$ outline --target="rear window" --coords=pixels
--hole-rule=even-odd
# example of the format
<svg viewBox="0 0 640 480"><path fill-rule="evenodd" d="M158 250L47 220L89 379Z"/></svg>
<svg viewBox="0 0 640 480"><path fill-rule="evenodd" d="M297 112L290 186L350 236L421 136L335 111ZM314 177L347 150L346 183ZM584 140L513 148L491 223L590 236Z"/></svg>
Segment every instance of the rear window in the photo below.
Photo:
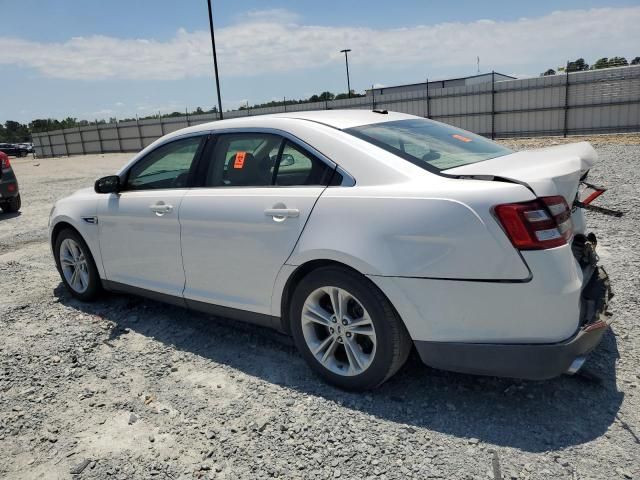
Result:
<svg viewBox="0 0 640 480"><path fill-rule="evenodd" d="M346 132L380 147L405 159L424 169L432 171L439 171L507 155L514 152L481 136L447 125L425 119L410 119L373 124L350 128Z"/></svg>

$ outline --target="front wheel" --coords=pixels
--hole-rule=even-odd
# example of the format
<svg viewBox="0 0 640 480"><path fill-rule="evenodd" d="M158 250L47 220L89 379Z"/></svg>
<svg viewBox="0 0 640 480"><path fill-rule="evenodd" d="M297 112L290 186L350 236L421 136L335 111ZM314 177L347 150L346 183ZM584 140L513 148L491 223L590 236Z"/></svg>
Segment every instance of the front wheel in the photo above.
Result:
<svg viewBox="0 0 640 480"><path fill-rule="evenodd" d="M405 362L411 349L411 340L401 320L387 299L373 283L357 273L338 267L326 267L314 271L305 277L295 290L290 307L291 330L297 347L310 367L327 382L343 389L357 391L372 389L380 385L394 374Z"/></svg>
<svg viewBox="0 0 640 480"><path fill-rule="evenodd" d="M62 280L66 287L73 296L84 301L92 301L96 299L102 289L101 283L97 269L89 248L79 234L70 229L66 229L59 233L55 240L54 251L56 264Z"/></svg>

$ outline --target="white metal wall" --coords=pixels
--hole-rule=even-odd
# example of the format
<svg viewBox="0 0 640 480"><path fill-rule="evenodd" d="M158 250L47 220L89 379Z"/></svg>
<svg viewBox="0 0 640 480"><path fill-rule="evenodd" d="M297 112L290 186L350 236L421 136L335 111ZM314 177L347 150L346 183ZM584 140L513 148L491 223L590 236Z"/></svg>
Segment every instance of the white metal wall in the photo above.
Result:
<svg viewBox="0 0 640 480"><path fill-rule="evenodd" d="M433 88L423 91L399 92L323 102L286 105L286 111L356 108L361 109L387 109L430 118L494 138L518 136L551 135L640 131L640 65L551 76L502 81L457 87ZM138 151L163 135L188 126L217 120L217 114L203 114L94 125L58 131L32 134L37 156L62 156L80 154L131 151ZM285 106L225 112L225 118L284 112Z"/></svg>

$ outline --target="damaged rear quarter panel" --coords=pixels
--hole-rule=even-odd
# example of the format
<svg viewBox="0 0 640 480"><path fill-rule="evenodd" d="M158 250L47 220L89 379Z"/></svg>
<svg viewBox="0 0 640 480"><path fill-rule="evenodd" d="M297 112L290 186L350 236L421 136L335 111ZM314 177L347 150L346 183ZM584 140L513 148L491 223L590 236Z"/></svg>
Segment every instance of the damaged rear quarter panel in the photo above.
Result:
<svg viewBox="0 0 640 480"><path fill-rule="evenodd" d="M288 263L295 266L316 259L329 259L346 263L364 274L389 276L505 280L521 280L529 278L529 270L491 214L491 208L497 203L531 200L533 194L520 185L486 181L441 179L445 187L425 189L419 182L382 187L347 187L329 188L322 194Z"/></svg>

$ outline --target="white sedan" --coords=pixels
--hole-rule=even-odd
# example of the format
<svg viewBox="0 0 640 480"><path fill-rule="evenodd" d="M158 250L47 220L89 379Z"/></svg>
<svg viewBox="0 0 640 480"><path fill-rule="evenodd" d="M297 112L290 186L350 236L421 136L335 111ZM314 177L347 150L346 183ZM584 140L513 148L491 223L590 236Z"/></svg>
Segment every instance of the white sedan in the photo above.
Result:
<svg viewBox="0 0 640 480"><path fill-rule="evenodd" d="M392 376L404 363L413 347L428 366L462 372L542 380L579 369L610 323L605 310L611 295L607 275L597 264L595 235L586 233L579 187L597 156L590 144L582 143L518 153L469 132L423 118L393 112L352 110L290 113L219 121L176 131L157 140L134 157L116 175L100 178L92 189L85 189L55 203L50 220L50 241L61 279L74 297L93 301L102 289L132 293L229 318L270 326L291 335L305 360L325 380L343 389L361 390L376 387Z"/></svg>

